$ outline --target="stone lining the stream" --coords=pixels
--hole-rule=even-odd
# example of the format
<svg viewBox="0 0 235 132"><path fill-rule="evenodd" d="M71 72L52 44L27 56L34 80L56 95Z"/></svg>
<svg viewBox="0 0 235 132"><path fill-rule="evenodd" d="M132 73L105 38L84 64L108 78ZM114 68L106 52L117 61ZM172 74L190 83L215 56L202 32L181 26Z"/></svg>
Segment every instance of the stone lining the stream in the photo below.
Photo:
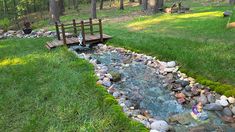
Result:
<svg viewBox="0 0 235 132"><path fill-rule="evenodd" d="M71 48L69 49L79 57L87 60L94 65L96 74L99 79L96 83L106 87L108 92L116 98L123 110L129 117L142 123L152 131L175 131L179 132L196 131L235 131L234 117L235 113L235 99L232 97L221 96L210 90L211 89L200 84L196 83L194 79L177 70L179 69L175 61L167 62L160 61L153 57L141 54L138 54L122 48L117 48L100 44L96 45L92 51L75 51ZM204 110L208 113L210 121L206 122L200 122L193 119L190 114L192 106L199 101L203 102Z"/></svg>

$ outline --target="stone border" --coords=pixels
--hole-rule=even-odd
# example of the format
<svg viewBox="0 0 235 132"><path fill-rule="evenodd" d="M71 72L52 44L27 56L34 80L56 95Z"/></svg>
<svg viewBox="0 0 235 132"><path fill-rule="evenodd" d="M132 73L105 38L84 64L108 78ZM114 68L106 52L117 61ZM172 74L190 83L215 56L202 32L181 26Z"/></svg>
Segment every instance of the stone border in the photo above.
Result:
<svg viewBox="0 0 235 132"><path fill-rule="evenodd" d="M189 77L185 74L180 72L179 69L175 61L166 62L157 60L155 57L148 56L143 54L139 54L123 48L116 48L111 46L107 46L102 44L98 44L95 48L95 50L99 50L100 52L111 51L116 51L122 53L127 53L132 55L134 60L140 60L149 67L156 68L162 77L164 83L164 87L172 91L171 95L174 95L179 103L183 105L193 106L200 101L204 106L204 110L214 111L222 120L226 122L231 123L235 122L235 99L232 97L227 97L223 95L222 96L213 91L211 91L209 87L207 87L195 82L195 78ZM148 111L143 111L136 109L130 103L125 97L125 93L114 88L112 84L113 77L108 71L107 67L98 64L97 60L93 59L89 56L83 53L79 54L72 49L68 49L79 57L88 61L95 66L95 72L99 79L96 83L102 85L107 89L108 93L112 94L117 100L119 104L123 109L127 116L142 123L148 128L150 128L152 132L161 131L167 131L171 129L167 122L163 120L159 120L155 119L150 115L149 115Z"/></svg>

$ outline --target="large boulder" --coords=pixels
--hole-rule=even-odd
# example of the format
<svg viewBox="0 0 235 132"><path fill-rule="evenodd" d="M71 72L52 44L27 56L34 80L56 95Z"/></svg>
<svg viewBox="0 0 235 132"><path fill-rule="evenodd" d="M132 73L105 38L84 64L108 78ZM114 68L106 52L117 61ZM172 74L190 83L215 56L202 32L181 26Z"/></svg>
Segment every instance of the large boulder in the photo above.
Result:
<svg viewBox="0 0 235 132"><path fill-rule="evenodd" d="M219 111L223 110L223 107L221 105L214 103L209 103L211 104L206 104L204 107L205 110L215 111Z"/></svg>

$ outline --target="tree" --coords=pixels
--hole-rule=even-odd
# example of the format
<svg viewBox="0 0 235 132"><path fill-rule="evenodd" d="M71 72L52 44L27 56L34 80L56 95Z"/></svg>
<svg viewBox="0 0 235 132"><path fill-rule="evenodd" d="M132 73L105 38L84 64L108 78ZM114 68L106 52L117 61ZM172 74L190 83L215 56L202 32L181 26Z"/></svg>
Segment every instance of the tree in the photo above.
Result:
<svg viewBox="0 0 235 132"><path fill-rule="evenodd" d="M65 11L64 0L59 0L58 4L59 2L59 14L62 15L63 15Z"/></svg>
<svg viewBox="0 0 235 132"><path fill-rule="evenodd" d="M145 11L147 10L148 2L148 0L142 0L142 10Z"/></svg>
<svg viewBox="0 0 235 132"><path fill-rule="evenodd" d="M59 22L60 21L59 16L60 18L59 11L59 0L50 0L50 4L49 2L50 6L50 14L53 22Z"/></svg>
<svg viewBox="0 0 235 132"><path fill-rule="evenodd" d="M124 0L120 0L120 9L123 10L124 10Z"/></svg>
<svg viewBox="0 0 235 132"><path fill-rule="evenodd" d="M233 5L235 4L235 0L229 0L229 2L232 6Z"/></svg>
<svg viewBox="0 0 235 132"><path fill-rule="evenodd" d="M163 3L164 5L163 0L148 0L148 2L149 12L153 13L157 13L158 12L163 8Z"/></svg>
<svg viewBox="0 0 235 132"><path fill-rule="evenodd" d="M91 0L91 17L93 18L97 18L96 7L96 0Z"/></svg>
<svg viewBox="0 0 235 132"><path fill-rule="evenodd" d="M100 10L104 9L103 8L103 2L105 1L101 0L100 1Z"/></svg>

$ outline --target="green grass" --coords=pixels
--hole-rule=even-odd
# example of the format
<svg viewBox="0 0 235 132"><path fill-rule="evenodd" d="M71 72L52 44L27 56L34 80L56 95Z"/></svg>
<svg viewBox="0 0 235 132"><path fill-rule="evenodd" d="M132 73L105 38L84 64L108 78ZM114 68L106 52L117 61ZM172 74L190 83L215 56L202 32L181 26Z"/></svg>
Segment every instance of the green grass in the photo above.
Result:
<svg viewBox="0 0 235 132"><path fill-rule="evenodd" d="M233 93L230 91L235 89L235 49L234 47L235 43L234 39L235 29L227 29L226 26L230 18L223 18L223 12L231 10L231 6L225 3L210 2L200 1L184 1L183 4L191 8L191 12L184 14L163 14L149 15L140 14L139 15L141 7L132 5L126 6L125 10L121 11L116 8L107 8L103 11L98 10L98 18L111 19L110 21L104 23L104 32L114 37L108 44L127 48L139 52L148 54L156 57L162 60L175 60L180 64L181 68L180 70L197 79L201 83L207 85L222 94ZM73 18L89 18L89 12L86 8L82 8L79 15L70 12L61 18L63 21L67 21ZM132 19L122 20L122 16L127 16ZM166 5L170 6L173 2L167 2ZM233 15L230 20L233 21L235 15ZM120 18L118 22L115 21L116 18ZM133 14L139 14L138 16L133 16ZM114 21L111 20L115 17Z"/></svg>
<svg viewBox="0 0 235 132"><path fill-rule="evenodd" d="M129 119L125 116L120 107L112 96L108 94L103 87L96 85L96 75L95 77L93 66L86 61L76 58L75 55L69 52L64 48L59 48L50 52L43 46L48 39L44 38L38 39L16 39L0 40L0 93L0 131L82 131L134 131L147 131L144 126Z"/></svg>

